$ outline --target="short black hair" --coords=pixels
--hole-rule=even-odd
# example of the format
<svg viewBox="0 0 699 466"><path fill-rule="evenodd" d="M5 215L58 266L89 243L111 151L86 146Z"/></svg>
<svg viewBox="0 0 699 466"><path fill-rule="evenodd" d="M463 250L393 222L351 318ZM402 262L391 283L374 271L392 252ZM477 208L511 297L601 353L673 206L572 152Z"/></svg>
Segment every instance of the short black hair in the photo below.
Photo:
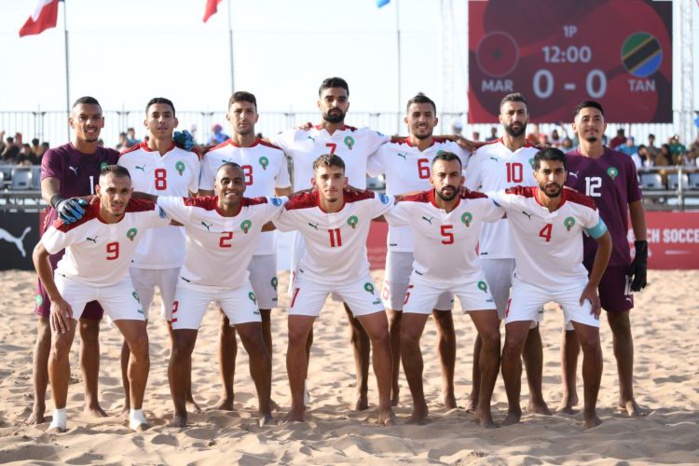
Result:
<svg viewBox="0 0 699 466"><path fill-rule="evenodd" d="M242 167L238 164L234 162L224 162L224 163L220 165L216 172L216 176L220 170L224 167L228 167L240 169L242 172Z"/></svg>
<svg viewBox="0 0 699 466"><path fill-rule="evenodd" d="M587 108L597 108L604 117L604 111L602 106L599 102L591 100L585 100L576 106L574 110L574 119L582 109Z"/></svg>
<svg viewBox="0 0 699 466"><path fill-rule="evenodd" d="M247 102L252 103L255 107L255 111L257 111L257 103L255 95L249 92L243 91L238 91L233 93L229 100L228 108L230 108L234 103L241 102Z"/></svg>
<svg viewBox="0 0 699 466"><path fill-rule="evenodd" d="M540 161L558 161L562 162L564 169L567 170L567 162L565 153L559 149L550 147L540 150L535 154L534 159L534 163L533 167L535 171L540 170Z"/></svg>
<svg viewBox="0 0 699 466"><path fill-rule="evenodd" d="M70 108L74 108L79 105L84 104L90 104L97 105L101 107L100 103L95 98L88 96L84 96L80 98L79 98L74 102L72 107Z"/></svg>
<svg viewBox="0 0 699 466"><path fill-rule="evenodd" d="M328 167L336 167L341 168L344 172L345 168L345 164L343 160L338 155L330 154L323 154L316 159L313 164L313 168L314 174L320 166Z"/></svg>
<svg viewBox="0 0 699 466"><path fill-rule="evenodd" d="M445 151L437 154L432 160L432 167L438 161L443 161L447 162L455 160L459 162L459 166L462 167L462 164L461 159L454 153Z"/></svg>
<svg viewBox="0 0 699 466"><path fill-rule="evenodd" d="M499 109L503 107L502 106L509 102L519 102L523 103L528 109L528 103L525 97L520 93L511 93L503 97L500 103Z"/></svg>
<svg viewBox="0 0 699 466"><path fill-rule="evenodd" d="M147 103L146 108L146 114L148 114L149 109L151 105L158 104L162 104L169 105L172 110L173 116L174 118L176 114L175 107L172 101L166 98L162 97L156 97L154 98L153 98Z"/></svg>
<svg viewBox="0 0 699 466"><path fill-rule="evenodd" d="M101 168L100 175L100 179L110 174L114 175L116 177L126 177L131 179L128 169L122 166L118 165L106 165Z"/></svg>
<svg viewBox="0 0 699 466"><path fill-rule="evenodd" d="M319 88L319 97L324 90L331 88L342 88L346 90L348 97L350 93L349 88L347 83L344 79L337 77L331 77L324 80L321 84Z"/></svg>
<svg viewBox="0 0 699 466"><path fill-rule="evenodd" d="M406 108L407 112L412 104L428 104L432 105L434 111L436 114L436 104L428 97L424 93L420 92L408 101Z"/></svg>

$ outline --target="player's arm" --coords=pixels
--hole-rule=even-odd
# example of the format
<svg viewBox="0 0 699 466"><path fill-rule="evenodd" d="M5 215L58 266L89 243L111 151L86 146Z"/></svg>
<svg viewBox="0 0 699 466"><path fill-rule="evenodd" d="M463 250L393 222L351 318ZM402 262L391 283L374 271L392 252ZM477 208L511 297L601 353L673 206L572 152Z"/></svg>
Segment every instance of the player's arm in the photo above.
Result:
<svg viewBox="0 0 699 466"><path fill-rule="evenodd" d="M84 207L88 202L82 198L65 199L59 194L60 188L60 181L54 177L46 177L41 182L41 188L42 198L57 211L60 219L67 224L73 223L80 219L85 213Z"/></svg>
<svg viewBox="0 0 699 466"><path fill-rule="evenodd" d="M629 271L629 276L632 280L631 287L631 291L639 291L646 286L647 278L647 262L648 254L647 231L644 208L640 199L629 204L629 210L632 227L635 239L634 243L635 249L635 255Z"/></svg>
<svg viewBox="0 0 699 466"><path fill-rule="evenodd" d="M199 189L196 196L199 197L213 196L214 194L214 190L209 190Z"/></svg>
<svg viewBox="0 0 699 466"><path fill-rule="evenodd" d="M33 251L32 258L35 269L51 301L50 318L51 327L55 332L64 333L68 331L70 327L70 320L73 314L71 306L63 298L57 288L49 260L49 253L43 244L40 240Z"/></svg>
<svg viewBox="0 0 699 466"><path fill-rule="evenodd" d="M597 290L602 277L607 267L612 251L612 240L610 235L601 219L597 226L586 230L588 234L594 238L597 242L597 249L592 267L587 284L582 293L580 299L580 305L586 299L590 300L592 307L592 314L599 316L601 312L601 306Z"/></svg>
<svg viewBox="0 0 699 466"><path fill-rule="evenodd" d="M275 195L278 197L285 197L283 196L290 197L292 194L292 189L290 185L289 187L283 188L275 188Z"/></svg>

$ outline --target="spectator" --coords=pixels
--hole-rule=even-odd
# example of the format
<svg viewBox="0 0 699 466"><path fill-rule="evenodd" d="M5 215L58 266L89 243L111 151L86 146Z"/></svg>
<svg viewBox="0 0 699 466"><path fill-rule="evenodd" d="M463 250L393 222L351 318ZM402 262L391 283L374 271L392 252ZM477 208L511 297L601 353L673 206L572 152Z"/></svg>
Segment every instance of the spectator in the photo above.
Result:
<svg viewBox="0 0 699 466"><path fill-rule="evenodd" d="M625 129L621 128L617 130L617 134L611 141L609 145L610 148L616 150L625 143L627 139L625 135Z"/></svg>
<svg viewBox="0 0 699 466"><path fill-rule="evenodd" d="M647 147L642 144L638 147L638 151L630 155L635 164L637 171L642 170L645 166L644 162L647 157Z"/></svg>
<svg viewBox="0 0 699 466"><path fill-rule="evenodd" d="M696 157L696 149L690 146L690 149L686 152L682 158L682 167L697 168Z"/></svg>
<svg viewBox="0 0 699 466"><path fill-rule="evenodd" d="M223 133L221 125L217 123L212 126L212 135L210 139L209 144L216 145L220 144L228 140L229 136Z"/></svg>
<svg viewBox="0 0 699 466"><path fill-rule="evenodd" d="M530 126L531 130L526 139L528 143L534 146L540 145L541 141L541 135L539 131L539 128L537 124L531 124Z"/></svg>
<svg viewBox="0 0 699 466"><path fill-rule="evenodd" d="M20 153L20 148L15 142L15 138L11 137L7 137L1 156L3 162L9 164L14 164L18 161Z"/></svg>
<svg viewBox="0 0 699 466"><path fill-rule="evenodd" d="M567 137L564 137L561 143L561 150L567 153L568 152L574 149L574 144L573 140L566 136Z"/></svg>
<svg viewBox="0 0 699 466"><path fill-rule="evenodd" d="M19 155L17 161L18 165L28 166L33 164L34 155L29 144L23 144Z"/></svg>
<svg viewBox="0 0 699 466"><path fill-rule="evenodd" d="M126 132L120 132L118 142L116 146L116 149L122 152L131 147L128 141L128 137Z"/></svg>
<svg viewBox="0 0 699 466"><path fill-rule="evenodd" d="M131 147L137 144L141 144L141 140L136 138L135 128L131 127L127 129L127 139L128 147Z"/></svg>
<svg viewBox="0 0 699 466"><path fill-rule="evenodd" d="M651 134L648 135L648 140L647 149L649 156L654 160L659 150L657 146L656 147L654 143L655 141L655 135L651 133Z"/></svg>
<svg viewBox="0 0 699 466"><path fill-rule="evenodd" d="M686 151L686 146L685 146L679 142L679 136L676 134L670 138L669 143L670 150L671 156L671 161L673 165L678 165L681 163L681 159L683 155Z"/></svg>
<svg viewBox="0 0 699 466"><path fill-rule="evenodd" d="M673 165L672 161L672 157L670 147L668 144L663 144L660 148L658 153L655 158L655 166L662 167L667 167ZM668 170L660 170L659 172L662 178L663 184L667 184L667 176Z"/></svg>
<svg viewBox="0 0 699 466"><path fill-rule="evenodd" d="M486 142L488 142L493 141L498 139L498 135L497 134L498 130L497 127L493 126L492 128L491 126L491 134L487 139L486 137Z"/></svg>
<svg viewBox="0 0 699 466"><path fill-rule="evenodd" d="M549 138L550 145L557 148L561 146L563 140L559 134L558 130L557 129L553 129Z"/></svg>
<svg viewBox="0 0 699 466"><path fill-rule="evenodd" d="M634 137L629 136L624 144L618 147L617 150L626 154L630 156L637 153L639 148L635 143Z"/></svg>
<svg viewBox="0 0 699 466"><path fill-rule="evenodd" d="M40 144L40 140L37 138L33 138L31 141L31 149L34 155L40 159L40 158L43 154L42 148Z"/></svg>
<svg viewBox="0 0 699 466"><path fill-rule="evenodd" d="M46 142L42 142L41 147L41 156L43 159L43 155L49 150L50 146L50 144L49 143L45 141Z"/></svg>
<svg viewBox="0 0 699 466"><path fill-rule="evenodd" d="M472 134L473 141L476 142L480 142L480 133L478 131L474 131Z"/></svg>
<svg viewBox="0 0 699 466"><path fill-rule="evenodd" d="M689 150L699 151L699 133L698 133L694 141L689 147Z"/></svg>

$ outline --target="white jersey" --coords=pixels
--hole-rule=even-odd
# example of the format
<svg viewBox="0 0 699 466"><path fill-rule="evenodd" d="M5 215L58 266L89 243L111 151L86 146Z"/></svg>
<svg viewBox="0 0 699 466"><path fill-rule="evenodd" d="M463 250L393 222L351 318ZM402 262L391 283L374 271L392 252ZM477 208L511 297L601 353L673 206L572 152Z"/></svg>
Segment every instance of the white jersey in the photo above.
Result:
<svg viewBox="0 0 699 466"><path fill-rule="evenodd" d="M389 225L404 225L412 229L415 246L413 268L414 272L428 279L440 282L456 280L465 281L473 280L482 275L481 269L476 249L481 228L483 222L493 222L503 217L504 211L483 193L469 192L450 213L436 206L434 189L401 199L386 216Z"/></svg>
<svg viewBox="0 0 699 466"><path fill-rule="evenodd" d="M65 224L58 220L42 236L41 241L48 252L53 255L65 248L65 255L58 264L54 274L60 274L90 286L111 286L128 277L131 260L147 229L163 227L170 222L165 213L152 202L132 199L128 204L123 218L119 222L108 224L103 222L99 216L99 202L86 207L86 214L75 223Z"/></svg>
<svg viewBox="0 0 699 466"><path fill-rule="evenodd" d="M199 190L200 163L197 155L173 145L162 157L158 151L149 149L146 142L144 142L129 149L120 155L118 165L128 168L134 190L160 196L176 196L185 197ZM133 258L131 266L136 268L151 269L165 269L182 267L184 260L184 230L180 227L170 225L161 229L146 232Z"/></svg>
<svg viewBox="0 0 699 466"><path fill-rule="evenodd" d="M538 149L528 144L513 152L503 144L502 139L498 139L477 149L472 155L465 173L465 186L471 190L486 192L503 190L517 185L528 186L533 186L537 184L533 174L533 160ZM479 252L482 259L511 259L515 256L507 222L505 219L495 223L484 225L481 232Z"/></svg>
<svg viewBox="0 0 699 466"><path fill-rule="evenodd" d="M562 202L557 210L551 212L540 204L537 198L538 187L517 187L488 194L507 212L507 218L515 249L515 275L520 280L551 292L571 289L587 282L588 273L583 264L583 250L582 231L586 231L596 238L602 235L606 230L592 199L571 189L564 189Z"/></svg>
<svg viewBox="0 0 699 466"><path fill-rule="evenodd" d="M371 157L369 164L369 174L373 177L384 173L386 180L386 193L394 196L417 191L425 191L431 189L429 181L431 174L432 159L441 152L451 152L459 156L464 170L469 160L470 151L461 148L456 142L435 137L431 146L420 152L418 147L411 145L407 137L404 141L397 142L390 142L380 147L378 151ZM413 241L410 226L395 226L389 224L387 242L389 250L399 252L413 252Z"/></svg>
<svg viewBox="0 0 699 466"><path fill-rule="evenodd" d="M157 203L171 217L184 225L186 232L186 259L179 276L188 283L225 289L234 289L242 285L249 275L247 268L252 257L263 226L279 213L282 208L286 198L242 198L240 212L232 217L224 217L217 209L218 197L192 198L159 197Z"/></svg>
<svg viewBox="0 0 699 466"><path fill-rule="evenodd" d="M298 272L318 283L329 285L346 284L364 277L369 273L369 264L367 259L366 244L372 219L385 214L391 207L394 201L393 197L368 191L360 193L344 193L344 204L340 212L326 213L319 206L319 196L318 191L296 195L290 198L280 216L273 221L280 231L298 230L305 240L306 250L299 263Z"/></svg>
<svg viewBox="0 0 699 466"><path fill-rule="evenodd" d="M350 185L360 189L366 189L366 178L369 157L383 144L389 141L390 137L366 128L355 128L347 126L340 130L336 130L332 135L318 125L308 130L291 129L283 132L273 137L272 142L283 150L293 163L293 187L297 191L311 188L311 180L314 176L313 169L313 163L322 154L334 154L342 158L346 165L345 172Z"/></svg>
<svg viewBox="0 0 699 466"><path fill-rule="evenodd" d="M287 160L282 149L257 138L251 147L241 147L231 140L226 141L206 153L202 161L202 169L200 183L200 189L210 191L214 189L215 176L218 169L223 163L230 162L237 163L244 170L246 187L245 196L250 198L275 195L275 188L289 188L291 184ZM275 232L263 232L254 255L276 254Z"/></svg>

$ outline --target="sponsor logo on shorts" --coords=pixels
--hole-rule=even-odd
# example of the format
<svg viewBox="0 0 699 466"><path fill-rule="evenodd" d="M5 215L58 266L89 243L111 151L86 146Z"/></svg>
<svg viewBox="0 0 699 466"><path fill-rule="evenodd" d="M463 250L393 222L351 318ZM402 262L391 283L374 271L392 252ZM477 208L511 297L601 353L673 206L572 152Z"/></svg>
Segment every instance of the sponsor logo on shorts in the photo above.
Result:
<svg viewBox="0 0 699 466"><path fill-rule="evenodd" d="M572 217L567 217L564 221L564 226L565 226L567 231L571 231L571 229L575 224L576 222L574 218Z"/></svg>
<svg viewBox="0 0 699 466"><path fill-rule="evenodd" d="M364 289L369 293L374 294L375 289L372 283L368 282L367 281L364 285Z"/></svg>
<svg viewBox="0 0 699 466"><path fill-rule="evenodd" d="M185 165L182 161L178 161L175 166L175 168L179 174L181 176L182 176L184 172L186 167Z"/></svg>
<svg viewBox="0 0 699 466"><path fill-rule="evenodd" d="M241 230L246 234L248 233L252 225L252 223L250 220L246 220L242 222L240 226Z"/></svg>
<svg viewBox="0 0 699 466"><path fill-rule="evenodd" d="M34 299L37 306L40 306L44 303L42 295L38 294L36 294Z"/></svg>
<svg viewBox="0 0 699 466"><path fill-rule="evenodd" d="M270 282L271 286L273 287L276 292L277 290L278 282L278 278L275 276L274 278L273 276Z"/></svg>
<svg viewBox="0 0 699 466"><path fill-rule="evenodd" d="M128 230L126 234L127 238L131 241L135 241L134 240L138 233L138 231L136 228L132 228Z"/></svg>
<svg viewBox="0 0 699 466"><path fill-rule="evenodd" d="M138 302L140 303L140 298L137 293L138 292L134 291L132 293L132 297Z"/></svg>
<svg viewBox="0 0 699 466"><path fill-rule="evenodd" d="M461 220L463 224L464 223L466 227L470 227L470 224L473 218L473 216L470 212L466 212L461 216Z"/></svg>
<svg viewBox="0 0 699 466"><path fill-rule="evenodd" d="M344 143L348 148L348 149L352 150L355 144L355 142L354 138L350 136L346 136L344 139Z"/></svg>
<svg viewBox="0 0 699 466"><path fill-rule="evenodd" d="M618 170L617 168L612 166L607 169L607 173L614 181L618 174Z"/></svg>
<svg viewBox="0 0 699 466"><path fill-rule="evenodd" d="M261 157L260 157L258 161L261 166L262 166L263 170L266 170L267 166L269 166L269 160L267 157L263 156Z"/></svg>
<svg viewBox="0 0 699 466"><path fill-rule="evenodd" d="M257 301L254 292L250 291L248 295L248 297L253 303L257 305Z"/></svg>
<svg viewBox="0 0 699 466"><path fill-rule="evenodd" d="M347 220L347 224L353 228L354 229L355 229L359 221L357 216L351 215Z"/></svg>
<svg viewBox="0 0 699 466"><path fill-rule="evenodd" d="M478 290L479 289L485 293L488 293L488 286L486 282L482 280L477 283Z"/></svg>

